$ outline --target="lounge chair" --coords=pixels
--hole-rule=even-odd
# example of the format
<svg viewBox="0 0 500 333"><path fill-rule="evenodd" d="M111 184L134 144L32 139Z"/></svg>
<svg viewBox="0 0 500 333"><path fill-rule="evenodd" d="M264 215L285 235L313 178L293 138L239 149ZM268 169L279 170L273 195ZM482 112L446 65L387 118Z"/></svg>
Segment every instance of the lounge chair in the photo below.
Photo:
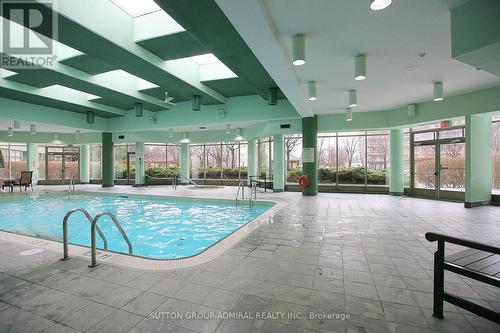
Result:
<svg viewBox="0 0 500 333"><path fill-rule="evenodd" d="M33 175L33 171L21 171L21 175L19 181L14 184L15 185L17 186L18 185L20 189L21 192L22 190L23 185L25 188L24 190L26 191L28 187L31 187L32 192L33 191L32 180Z"/></svg>

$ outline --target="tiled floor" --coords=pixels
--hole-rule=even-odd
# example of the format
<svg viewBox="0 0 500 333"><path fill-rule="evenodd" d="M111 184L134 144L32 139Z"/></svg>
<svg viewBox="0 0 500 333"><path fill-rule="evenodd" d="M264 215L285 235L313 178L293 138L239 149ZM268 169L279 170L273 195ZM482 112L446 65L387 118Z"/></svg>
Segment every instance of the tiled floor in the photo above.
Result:
<svg viewBox="0 0 500 333"><path fill-rule="evenodd" d="M264 332L500 332L499 326L446 303L444 321L432 318L432 252L435 245L424 240L424 232L435 231L487 242L498 242L500 231L500 208L484 207L466 210L462 204L378 195L321 194L316 197L303 197L298 193L268 193L259 193L259 199L276 199L287 203L286 208L276 213L271 223L262 226L214 261L204 265L176 271L142 271L104 264L92 269L87 267L89 261L77 258L64 262L59 261L61 253L47 251L31 256L20 256L29 247L7 242L0 243L0 332L227 332L231 333ZM500 312L500 289L486 286L448 273L446 289ZM147 188L116 187L108 191L234 198L235 188L207 189L194 190L186 187L175 192L169 188ZM330 314L349 315L349 320L318 318ZM228 314L254 317L238 319L217 318ZM190 314L201 316L215 315L216 318L185 318ZM289 317L316 315L315 319L295 319ZM98 189L91 185L79 189Z"/></svg>

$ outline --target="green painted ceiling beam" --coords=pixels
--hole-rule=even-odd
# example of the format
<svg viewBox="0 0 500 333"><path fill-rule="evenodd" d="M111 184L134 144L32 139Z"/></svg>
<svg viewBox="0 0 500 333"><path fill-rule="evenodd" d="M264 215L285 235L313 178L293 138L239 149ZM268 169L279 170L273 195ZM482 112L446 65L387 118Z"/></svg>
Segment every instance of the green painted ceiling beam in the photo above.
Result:
<svg viewBox="0 0 500 333"><path fill-rule="evenodd" d="M98 131L106 131L108 127L108 122L112 119L107 119L100 117L95 117L95 124L88 124L86 121L86 114L82 114L44 106L21 102L15 100L3 98L0 97L0 119L7 119L24 121L28 122L32 122L36 124L47 124L61 126L78 129L86 129Z"/></svg>
<svg viewBox="0 0 500 333"><path fill-rule="evenodd" d="M10 81L5 79L0 79L0 84L1 90L0 95L7 94L6 90L17 92L20 97L23 98L21 101L25 100L25 95L30 95L31 98L38 97L41 99L50 100L55 104L59 102L73 106L77 106L86 111L93 111L100 114L107 113L116 116L123 116L127 113L122 110L90 101L87 99L85 94L70 94L66 91L61 91L59 92L51 90L37 88ZM71 111L73 110L70 106L67 110Z"/></svg>
<svg viewBox="0 0 500 333"><path fill-rule="evenodd" d="M119 9L111 1L93 0L85 1L59 1L59 41L84 53L93 56L118 67L136 76L162 87L174 95L179 95L185 97L190 97L197 94L202 96L209 101L225 102L225 97L200 82L199 78L188 72L178 71L173 74L163 60L149 52L135 43L133 29L133 19ZM197 68L197 64L192 63L193 69ZM113 18L113 24L109 24L109 19ZM89 10L89 8L97 8L100 10Z"/></svg>
<svg viewBox="0 0 500 333"><path fill-rule="evenodd" d="M253 90L263 98L268 99L268 87L276 87L276 84L227 18L214 0L156 0L155 2L162 8L191 34L202 45L208 49L240 78L246 80L248 84L254 88Z"/></svg>
<svg viewBox="0 0 500 333"><path fill-rule="evenodd" d="M135 82L133 82L132 87L118 78L117 80L111 80L85 73L62 64L58 64L55 68L49 67L35 70L31 69L11 69L22 76L29 78L29 81L40 81L49 80L63 86L90 94L128 104L131 110L135 103L143 103L145 108L154 111L164 110L169 108L170 106L161 100L139 92L135 90ZM15 78L16 76L10 77Z"/></svg>

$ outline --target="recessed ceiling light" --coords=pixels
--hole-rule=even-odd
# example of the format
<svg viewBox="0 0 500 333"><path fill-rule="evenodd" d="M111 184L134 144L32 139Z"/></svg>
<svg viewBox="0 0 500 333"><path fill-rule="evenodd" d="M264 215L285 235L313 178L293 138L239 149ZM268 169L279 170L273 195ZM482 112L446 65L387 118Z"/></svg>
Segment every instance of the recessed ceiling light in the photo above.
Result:
<svg viewBox="0 0 500 333"><path fill-rule="evenodd" d="M381 10L386 8L391 5L392 1L393 0L373 0L370 6L371 9L374 10Z"/></svg>
<svg viewBox="0 0 500 333"><path fill-rule="evenodd" d="M408 72L413 72L418 70L422 67L418 66L408 66L403 69Z"/></svg>
<svg viewBox="0 0 500 333"><path fill-rule="evenodd" d="M155 12L162 9L152 0L110 0L121 9L134 18L137 17Z"/></svg>
<svg viewBox="0 0 500 333"><path fill-rule="evenodd" d="M200 130L204 130L208 128L205 126L200 126L199 128Z"/></svg>

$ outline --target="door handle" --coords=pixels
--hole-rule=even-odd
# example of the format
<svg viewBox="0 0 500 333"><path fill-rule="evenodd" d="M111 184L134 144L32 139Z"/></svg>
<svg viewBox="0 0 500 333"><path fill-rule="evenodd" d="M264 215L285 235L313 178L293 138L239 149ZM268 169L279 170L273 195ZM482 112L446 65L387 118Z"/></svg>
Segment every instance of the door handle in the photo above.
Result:
<svg viewBox="0 0 500 333"><path fill-rule="evenodd" d="M435 174L434 175L437 177L439 173L437 171L433 173Z"/></svg>

